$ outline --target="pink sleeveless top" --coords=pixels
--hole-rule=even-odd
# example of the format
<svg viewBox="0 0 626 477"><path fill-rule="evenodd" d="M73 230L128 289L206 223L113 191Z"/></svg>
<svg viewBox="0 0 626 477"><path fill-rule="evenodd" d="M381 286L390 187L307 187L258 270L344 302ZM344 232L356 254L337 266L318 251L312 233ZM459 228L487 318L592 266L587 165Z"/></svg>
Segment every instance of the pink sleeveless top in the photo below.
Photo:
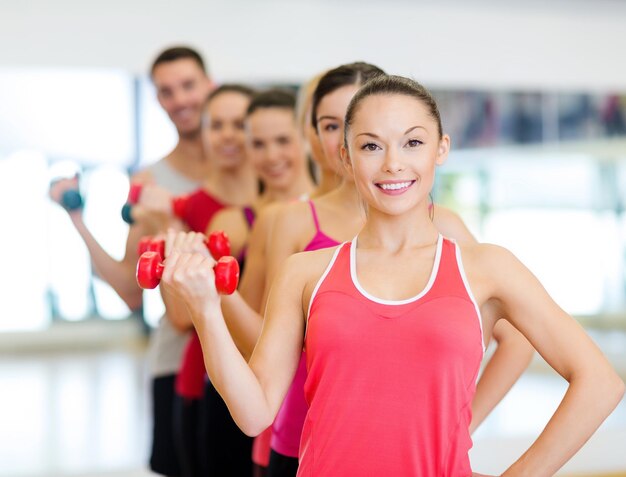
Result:
<svg viewBox="0 0 626 477"><path fill-rule="evenodd" d="M305 386L305 394L309 407L302 435L298 477L312 477L374 475L401 477L468 477L472 475L468 454L472 444L468 428L471 418L471 405L480 364L484 352L480 313L467 283L457 244L440 236L431 276L424 290L415 297L400 301L381 300L368 294L359 284L355 269L357 242L346 243L338 248L326 271L318 283L311 299L305 340L308 374Z"/></svg>
<svg viewBox="0 0 626 477"><path fill-rule="evenodd" d="M301 434L308 407L304 394L304 385L306 378L306 356L303 352L293 381L272 426L271 448L280 454L291 457L298 457ZM320 226L315 207L313 202L309 201L312 215L316 230L316 234L303 251L310 251L337 246L339 243L322 232Z"/></svg>

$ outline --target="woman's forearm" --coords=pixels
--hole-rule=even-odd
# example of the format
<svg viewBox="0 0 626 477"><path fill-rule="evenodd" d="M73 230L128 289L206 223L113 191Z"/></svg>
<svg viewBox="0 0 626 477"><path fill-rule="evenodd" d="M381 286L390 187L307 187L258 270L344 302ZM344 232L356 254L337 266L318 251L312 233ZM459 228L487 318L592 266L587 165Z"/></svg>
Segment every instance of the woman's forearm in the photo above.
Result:
<svg viewBox="0 0 626 477"><path fill-rule="evenodd" d="M222 297L222 311L226 324L237 347L246 360L249 360L255 347L261 333L263 322L263 317L251 308L239 293L236 292L232 295Z"/></svg>
<svg viewBox="0 0 626 477"><path fill-rule="evenodd" d="M519 333L515 330L516 336L500 340L495 351L486 365L476 387L476 391L472 405L472 419L469 432L473 433L476 429L493 410L509 391L526 369L532 358L534 350L528 341Z"/></svg>
<svg viewBox="0 0 626 477"><path fill-rule="evenodd" d="M524 476L541 477L554 475L583 445L616 406L624 393L624 384L614 372L610 369L590 370L583 375L571 379L568 389L561 403L541 434L530 448L508 469L503 473L503 477Z"/></svg>
<svg viewBox="0 0 626 477"><path fill-rule="evenodd" d="M74 225L87 247L95 273L103 280L110 285L131 310L140 308L142 303L142 292L137 283L135 274L137 255L130 256L127 252L125 257L120 261L116 260L108 254L95 238L86 226L81 217L76 216L72 216L72 221Z"/></svg>
<svg viewBox="0 0 626 477"><path fill-rule="evenodd" d="M270 409L267 398L259 380L235 345L219 307L202 312L202 316L198 315L193 316L196 329L201 342L206 370L212 383L225 401L234 420L244 433L251 436L257 435L271 425L275 414Z"/></svg>
<svg viewBox="0 0 626 477"><path fill-rule="evenodd" d="M181 332L185 332L191 329L193 326L191 315L184 301L170 293L167 289L160 287L160 292L166 311L166 317L170 322L174 328Z"/></svg>

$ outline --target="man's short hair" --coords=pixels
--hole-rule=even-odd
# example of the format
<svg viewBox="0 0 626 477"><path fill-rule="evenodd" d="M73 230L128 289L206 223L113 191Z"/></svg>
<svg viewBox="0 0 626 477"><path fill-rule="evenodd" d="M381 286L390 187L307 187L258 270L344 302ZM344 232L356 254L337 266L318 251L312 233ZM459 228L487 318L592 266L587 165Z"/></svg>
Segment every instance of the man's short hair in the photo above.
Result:
<svg viewBox="0 0 626 477"><path fill-rule="evenodd" d="M182 59L190 59L196 62L205 74L208 74L204 61L199 53L195 50L186 46L174 46L162 51L155 59L152 64L150 71L150 75L153 76L155 70L158 65Z"/></svg>

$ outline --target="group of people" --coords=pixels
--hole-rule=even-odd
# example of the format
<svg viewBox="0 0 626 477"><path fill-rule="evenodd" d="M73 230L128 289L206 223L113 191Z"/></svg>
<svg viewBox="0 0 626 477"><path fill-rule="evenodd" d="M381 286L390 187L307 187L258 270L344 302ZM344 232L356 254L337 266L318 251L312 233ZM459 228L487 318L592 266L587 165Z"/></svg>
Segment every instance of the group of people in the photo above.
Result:
<svg viewBox="0 0 626 477"><path fill-rule="evenodd" d="M431 201L436 167L445 163L450 147L434 98L422 85L411 79L388 74L373 64L358 62L333 67L303 84L297 96L287 89L256 90L243 84L213 84L200 54L188 47L173 47L158 54L150 71L160 103L178 131L178 145L165 157L130 178L142 185L121 262L108 255L84 225L80 209L68 212L90 252L95 272L110 284L132 310L141 307L142 293L135 280L138 240L147 235L166 237L164 269L160 290L167 312L151 336L153 435L150 468L165 476L438 476L461 477L480 476L470 468L471 435L526 369L535 350L570 383L563 401L536 441L503 475L551 476L581 447L622 398L624 384L582 328L555 303L528 269L503 247L478 243L456 213ZM237 293L220 296L214 285L214 260L205 246L205 236L217 230L226 232L242 272ZM75 183L71 179L54 183L50 196L57 201ZM172 198L189 193L183 215L172 213ZM493 339L498 345L485 364L485 349Z"/></svg>

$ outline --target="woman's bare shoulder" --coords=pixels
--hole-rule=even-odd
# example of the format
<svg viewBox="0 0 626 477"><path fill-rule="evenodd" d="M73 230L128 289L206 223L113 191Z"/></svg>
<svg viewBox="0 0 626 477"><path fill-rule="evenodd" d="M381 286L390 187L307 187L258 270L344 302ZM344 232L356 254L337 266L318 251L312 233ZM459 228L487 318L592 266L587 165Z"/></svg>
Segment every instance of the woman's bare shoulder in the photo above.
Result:
<svg viewBox="0 0 626 477"><path fill-rule="evenodd" d="M233 233L234 232L239 232L242 230L247 230L245 217L241 208L239 207L227 207L217 212L210 221L208 228L208 232L220 230Z"/></svg>
<svg viewBox="0 0 626 477"><path fill-rule="evenodd" d="M314 225L308 203L299 201L283 205L280 209L275 209L270 228L271 231L270 242L274 242L292 253L301 250L314 232Z"/></svg>
<svg viewBox="0 0 626 477"><path fill-rule="evenodd" d="M144 168L139 170L132 174L130 178L130 182L140 184L152 183L153 179L153 175L149 168Z"/></svg>
<svg viewBox="0 0 626 477"><path fill-rule="evenodd" d="M306 201L295 201L287 203L281 204L280 203L280 207L276 207L273 212L274 218L282 221L289 220L298 220L302 218L308 218L310 215L310 204Z"/></svg>
<svg viewBox="0 0 626 477"><path fill-rule="evenodd" d="M337 251L342 245L326 248L313 251L299 252L292 255L287 259L283 267L284 270L289 270L289 272L301 277L307 282L311 280L317 280L326 269Z"/></svg>
<svg viewBox="0 0 626 477"><path fill-rule="evenodd" d="M484 262L487 265L493 266L503 262L509 262L516 259L513 253L505 247L496 244L485 242L467 242L463 243L458 243L463 256L475 260Z"/></svg>
<svg viewBox="0 0 626 477"><path fill-rule="evenodd" d="M243 211L241 207L234 206L230 206L222 209L217 212L214 217L214 220L218 220L226 222L227 221L234 221L232 220L238 221L245 220Z"/></svg>
<svg viewBox="0 0 626 477"><path fill-rule="evenodd" d="M488 243L465 243L459 245L464 269L471 281L477 279L484 284L487 284L490 289L495 292L507 287L511 287L513 283L531 278L532 274L524 264L508 249L499 245Z"/></svg>
<svg viewBox="0 0 626 477"><path fill-rule="evenodd" d="M289 202L287 203L281 202L268 205L258 214L256 221L258 224L260 229L266 230L270 230L278 220L282 220L282 218L287 216L292 217L297 213L298 207L302 205L303 203L299 201L295 202Z"/></svg>

